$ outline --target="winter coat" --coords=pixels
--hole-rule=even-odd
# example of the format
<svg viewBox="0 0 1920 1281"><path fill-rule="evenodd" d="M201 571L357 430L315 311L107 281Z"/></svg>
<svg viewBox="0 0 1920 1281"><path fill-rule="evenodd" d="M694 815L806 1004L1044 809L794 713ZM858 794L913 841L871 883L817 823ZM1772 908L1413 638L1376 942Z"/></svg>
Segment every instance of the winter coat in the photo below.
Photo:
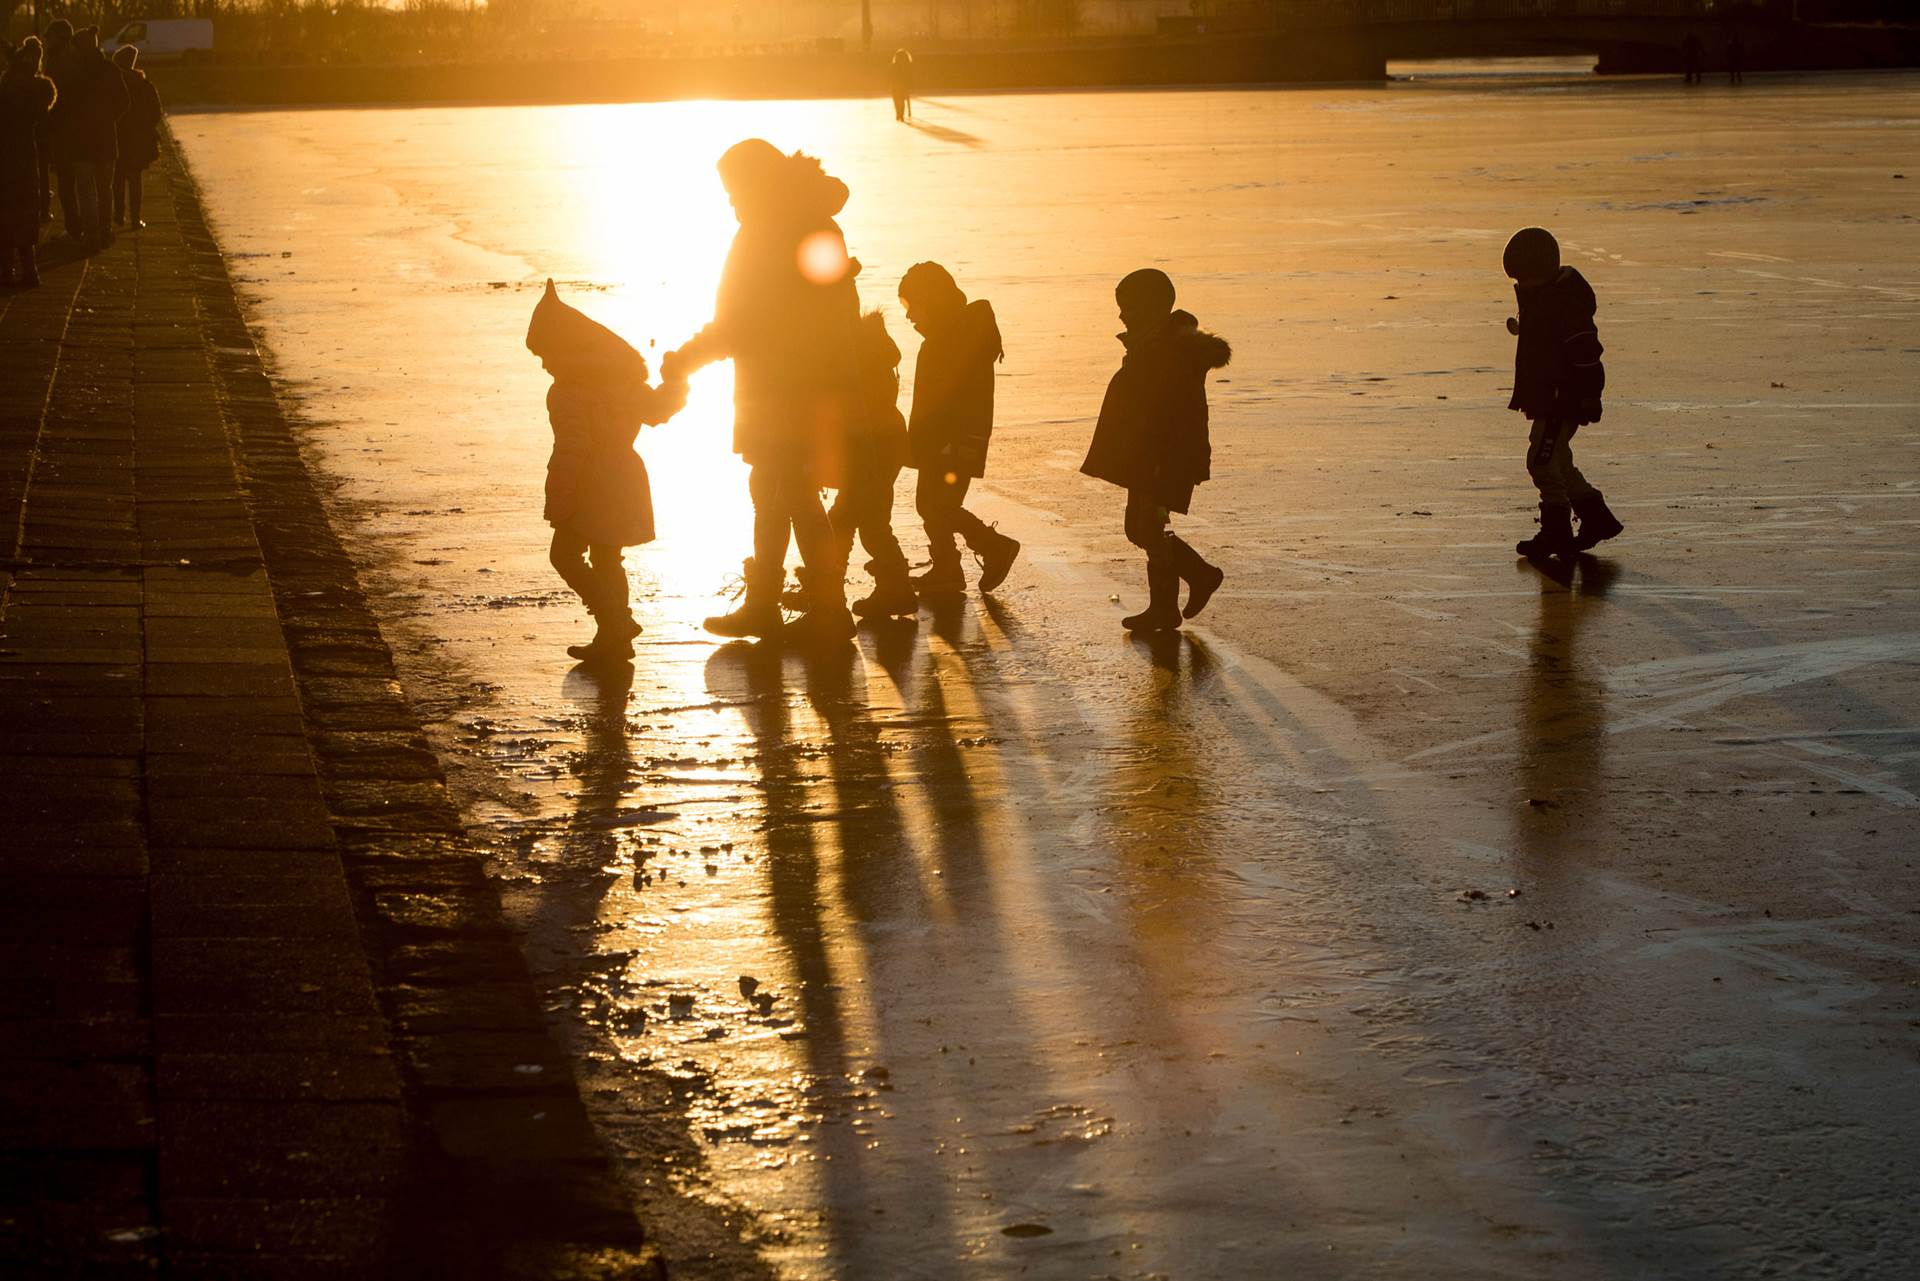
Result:
<svg viewBox="0 0 1920 1281"><path fill-rule="evenodd" d="M934 327L926 334L916 359L914 395L908 430L913 467L972 478L984 476L994 412L994 364L1004 356L1003 343L991 305L985 300L974 300L958 310L947 325Z"/></svg>
<svg viewBox="0 0 1920 1281"><path fill-rule="evenodd" d="M655 531L648 472L633 446L640 425L664 422L682 405L682 388L650 387L645 359L617 334L560 300L551 279L530 320L526 344L555 376L546 402L554 440L546 476L544 518L556 528L574 532L592 546L628 546L653 541Z"/></svg>
<svg viewBox="0 0 1920 1281"><path fill-rule="evenodd" d="M56 99L55 85L48 77L10 69L0 79L0 246L31 244L38 238L40 201L37 136Z"/></svg>
<svg viewBox="0 0 1920 1281"><path fill-rule="evenodd" d="M855 335L860 313L855 281L859 266L848 257L843 234L833 218L846 203L848 189L809 158L793 157L790 184L779 210L755 213L741 225L730 248L718 288L713 322L679 350L690 368L730 357L734 363L735 426L732 446L747 462L802 466L826 485L849 428L856 383Z"/></svg>
<svg viewBox="0 0 1920 1281"><path fill-rule="evenodd" d="M1194 486L1210 478L1209 415L1205 383L1207 372L1227 366L1232 354L1228 342L1199 328L1192 314L1176 310L1158 332L1142 341L1127 332L1118 336L1128 349L1121 366L1109 383L1089 452L1080 470L1088 475L1128 489L1148 492L1171 511L1188 512Z"/></svg>
<svg viewBox="0 0 1920 1281"><path fill-rule="evenodd" d="M116 123L129 107L129 96L119 68L97 50L71 47L67 55L65 73L58 79L61 111L58 126L63 131L68 154L74 162L99 164L111 162L117 150Z"/></svg>
<svg viewBox="0 0 1920 1281"><path fill-rule="evenodd" d="M890 482L908 461L907 425L898 407L900 350L887 331L883 316L877 310L861 316L856 337L857 391L852 430L849 434L849 465L841 470L848 476L884 477Z"/></svg>
<svg viewBox="0 0 1920 1281"><path fill-rule="evenodd" d="M154 163L159 155L157 131L164 115L157 90L144 72L136 69L120 69L129 99L129 108L117 121L118 164L121 169L131 171L141 170Z"/></svg>
<svg viewBox="0 0 1920 1281"><path fill-rule="evenodd" d="M1530 420L1549 420L1577 426L1599 421L1606 374L1601 359L1603 351L1594 320L1598 304L1590 286L1575 268L1567 266L1546 284L1530 287L1515 285L1519 324L1513 392L1509 408L1522 413Z"/></svg>

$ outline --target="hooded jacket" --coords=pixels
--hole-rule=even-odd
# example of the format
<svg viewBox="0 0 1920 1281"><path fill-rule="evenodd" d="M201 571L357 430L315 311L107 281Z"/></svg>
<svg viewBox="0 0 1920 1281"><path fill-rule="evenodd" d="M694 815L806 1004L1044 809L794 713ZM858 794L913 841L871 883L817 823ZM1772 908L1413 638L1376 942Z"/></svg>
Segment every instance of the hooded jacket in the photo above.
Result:
<svg viewBox="0 0 1920 1281"><path fill-rule="evenodd" d="M127 111L117 120L118 164L122 170L141 170L155 162L159 154L157 132L163 113L157 90L145 73L137 68L117 68L128 93L129 103Z"/></svg>
<svg viewBox="0 0 1920 1281"><path fill-rule="evenodd" d="M1148 492L1172 512L1188 512L1194 486L1210 478L1209 412L1204 381L1209 371L1227 366L1232 350L1225 340L1199 328L1195 316L1177 309L1157 332L1142 339L1128 332L1117 336L1128 349L1119 370L1110 381L1082 473L1128 489Z"/></svg>
<svg viewBox="0 0 1920 1281"><path fill-rule="evenodd" d="M653 541L655 531L648 472L633 447L639 426L667 421L682 403L674 390L649 387L646 359L615 333L559 299L551 279L530 320L526 345L545 362L554 379L546 400L554 440L546 477L544 518L556 528L571 530L593 546L628 546Z"/></svg>
<svg viewBox="0 0 1920 1281"><path fill-rule="evenodd" d="M849 198L847 186L824 172L816 158L788 156L781 189L761 206L745 210L722 272L712 322L679 350L689 369L730 357L735 365L735 449L748 462L781 461L813 466L837 452L848 430L857 372L854 350L859 307L855 284L858 264L848 257L843 234L834 219Z"/></svg>
<svg viewBox="0 0 1920 1281"><path fill-rule="evenodd" d="M844 469L849 475L862 468L869 475L887 478L888 485L907 461L907 427L898 407L900 350L886 329L884 315L875 310L862 316L857 330L858 393L854 427L849 444L855 466Z"/></svg>
<svg viewBox="0 0 1920 1281"><path fill-rule="evenodd" d="M9 66L0 78L0 251L23 242L32 244L39 233L39 175L38 160L41 128L56 98L55 84L46 76L32 73L27 62Z"/></svg>
<svg viewBox="0 0 1920 1281"><path fill-rule="evenodd" d="M1603 352L1594 319L1598 305L1592 288L1575 268L1566 266L1548 283L1531 287L1515 285L1519 324L1513 392L1508 408L1522 413L1530 420L1549 420L1577 426L1597 421L1601 415L1600 398L1605 386L1605 373L1601 358Z"/></svg>
<svg viewBox="0 0 1920 1281"><path fill-rule="evenodd" d="M959 308L945 323L928 330L916 358L914 395L908 428L911 462L916 469L950 472L963 477L983 477L994 417L994 364L1004 357L1003 342L992 307L986 300L974 300Z"/></svg>

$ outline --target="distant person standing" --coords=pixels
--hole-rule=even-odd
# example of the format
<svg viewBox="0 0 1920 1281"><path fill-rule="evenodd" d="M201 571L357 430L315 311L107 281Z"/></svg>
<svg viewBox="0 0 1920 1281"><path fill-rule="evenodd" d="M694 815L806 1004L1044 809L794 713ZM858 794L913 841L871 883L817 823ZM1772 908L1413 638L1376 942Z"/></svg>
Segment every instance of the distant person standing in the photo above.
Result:
<svg viewBox="0 0 1920 1281"><path fill-rule="evenodd" d="M1726 48L1726 57L1730 83L1734 85L1743 84L1744 66L1744 47L1737 27L1729 30Z"/></svg>
<svg viewBox="0 0 1920 1281"><path fill-rule="evenodd" d="M112 242L111 217L114 170L118 149L117 124L129 107L129 96L119 70L98 48L98 28L88 27L76 31L69 57L68 83L59 86L61 101L67 104L66 133L77 205L77 240L99 247Z"/></svg>
<svg viewBox="0 0 1920 1281"><path fill-rule="evenodd" d="M143 171L159 157L157 130L164 115L157 90L145 74L136 67L138 50L129 44L116 50L112 60L120 73L129 98L129 106L116 124L117 151L114 170L112 204L114 225L139 229L145 226L141 216Z"/></svg>
<svg viewBox="0 0 1920 1281"><path fill-rule="evenodd" d="M1704 57L1704 50L1697 33L1690 31L1686 34L1682 47L1684 81L1688 84L1697 84L1701 82Z"/></svg>
<svg viewBox="0 0 1920 1281"><path fill-rule="evenodd" d="M908 439L911 463L917 470L916 506L928 534L930 567L915 583L922 593L964 593L966 582L955 538L963 537L981 563L980 590L990 592L1003 583L1021 547L1018 541L995 530L963 507L971 481L984 475L994 416L994 367L1005 353L992 306L984 298L970 301L944 266L924 261L905 272L898 291L910 324L924 336L916 360Z"/></svg>
<svg viewBox="0 0 1920 1281"><path fill-rule="evenodd" d="M35 286L39 283L35 253L42 213L40 135L57 94L53 82L42 74L43 43L30 35L8 57L4 71L0 71L0 278L6 285Z"/></svg>
<svg viewBox="0 0 1920 1281"><path fill-rule="evenodd" d="M1222 583L1225 575L1168 528L1169 512L1187 513L1195 487L1210 478L1210 446L1206 375L1228 364L1232 352L1227 341L1200 329L1193 314L1174 310L1175 288L1165 273L1148 267L1127 275L1115 289L1126 353L1105 394L1091 446L1080 471L1127 490L1124 526L1127 539L1146 553L1150 600L1147 609L1121 620L1129 631L1166 631L1199 614ZM1184 611L1178 594L1183 579L1190 588Z"/></svg>
<svg viewBox="0 0 1920 1281"><path fill-rule="evenodd" d="M1601 420L1605 373L1595 319L1597 304L1594 292L1578 270L1561 264L1557 240L1544 228L1528 227L1514 233L1503 252L1503 268L1514 284L1519 316L1508 321L1508 331L1518 336L1511 408L1531 421L1526 466L1539 495L1540 533L1515 545L1524 556L1566 556L1623 533L1623 526L1575 464L1570 444L1577 428ZM1577 539L1571 524L1575 514L1581 521Z"/></svg>
<svg viewBox="0 0 1920 1281"><path fill-rule="evenodd" d="M905 121L911 118L914 86L913 57L906 49L900 48L893 54L890 65L890 82L892 99L897 121Z"/></svg>

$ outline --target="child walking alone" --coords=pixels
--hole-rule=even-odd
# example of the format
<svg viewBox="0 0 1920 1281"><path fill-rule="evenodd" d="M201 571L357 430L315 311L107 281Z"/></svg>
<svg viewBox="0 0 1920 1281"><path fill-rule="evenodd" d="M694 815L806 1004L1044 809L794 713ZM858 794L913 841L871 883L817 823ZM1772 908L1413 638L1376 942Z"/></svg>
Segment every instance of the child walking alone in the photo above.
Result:
<svg viewBox="0 0 1920 1281"><path fill-rule="evenodd" d="M963 537L980 562L979 590L990 593L1004 581L1018 554L1020 542L993 529L963 507L971 481L984 475L994 416L994 366L1005 354L991 304L984 299L969 301L946 268L932 261L910 267L898 289L909 322L924 336L915 364L915 387L908 428L911 465L918 470L916 506L929 540L930 567L914 581L921 593L964 593L967 584L954 538Z"/></svg>
<svg viewBox="0 0 1920 1281"><path fill-rule="evenodd" d="M1590 484L1575 465L1570 444L1577 428L1601 420L1605 373L1595 319L1598 304L1592 289L1577 269L1561 265L1557 240L1544 228L1528 227L1513 234L1502 255L1505 272L1514 281L1519 317L1508 321L1508 330L1518 336L1513 394L1508 407L1531 420L1526 468L1539 493L1540 533L1515 545L1521 556L1565 556L1590 548L1623 532L1623 525L1608 508L1602 493ZM1577 514L1580 523L1577 537L1571 522Z"/></svg>
<svg viewBox="0 0 1920 1281"><path fill-rule="evenodd" d="M1228 342L1201 329L1190 312L1174 310L1175 288L1168 275L1155 269L1143 269L1127 275L1115 289L1126 355L1107 389L1083 473L1126 489L1125 530L1128 540L1147 553L1148 608L1122 620L1124 628L1137 632L1170 630L1199 615L1224 580L1224 573L1168 528L1169 512L1188 513L1195 485L1210 479L1209 412L1204 382L1209 371L1227 366L1232 353ZM1182 580L1190 590L1183 610L1178 599Z"/></svg>
<svg viewBox="0 0 1920 1281"><path fill-rule="evenodd" d="M621 337L560 300L550 279L530 321L526 345L554 378L546 401L554 440L546 478L544 518L554 527L549 562L596 619L596 634L589 644L568 646L568 655L585 662L619 662L633 657L632 638L643 630L631 614L623 548L652 541L655 533L648 472L633 447L639 426L664 423L686 403L686 383L674 380L652 388L645 358Z"/></svg>

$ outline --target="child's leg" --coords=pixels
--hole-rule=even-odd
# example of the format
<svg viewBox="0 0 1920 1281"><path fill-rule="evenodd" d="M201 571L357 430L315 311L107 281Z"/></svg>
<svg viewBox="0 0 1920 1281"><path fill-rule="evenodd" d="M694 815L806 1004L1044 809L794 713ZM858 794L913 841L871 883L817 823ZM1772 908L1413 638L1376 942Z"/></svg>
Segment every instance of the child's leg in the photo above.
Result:
<svg viewBox="0 0 1920 1281"><path fill-rule="evenodd" d="M1167 510L1146 490L1129 489L1124 519L1124 530L1129 541L1144 551L1150 564L1170 564L1173 552L1168 540Z"/></svg>
<svg viewBox="0 0 1920 1281"><path fill-rule="evenodd" d="M623 561L623 551L620 547L607 545L593 545L590 550L591 572L597 581L596 594L598 604L595 611L603 627L631 620L629 583Z"/></svg>
<svg viewBox="0 0 1920 1281"><path fill-rule="evenodd" d="M930 559L937 569L950 564L957 567L960 558L954 541L957 531L954 525L954 515L965 492L964 479L949 481L945 474L935 469L922 468L919 472L916 487L916 509L921 518L928 537Z"/></svg>
<svg viewBox="0 0 1920 1281"><path fill-rule="evenodd" d="M1578 508L1597 491L1586 479L1575 464L1570 442L1578 428L1568 428L1564 433L1557 455L1562 490L1566 493L1570 505Z"/></svg>
<svg viewBox="0 0 1920 1281"><path fill-rule="evenodd" d="M1561 423L1541 418L1532 424L1526 463L1529 476L1535 485L1543 508L1570 508L1570 500L1566 486L1564 448L1569 429Z"/></svg>
<svg viewBox="0 0 1920 1281"><path fill-rule="evenodd" d="M586 540L569 530L556 527L550 547L550 563L562 579L581 599L590 613L597 613L596 602L600 585L596 574L585 558L588 548Z"/></svg>
<svg viewBox="0 0 1920 1281"><path fill-rule="evenodd" d="M1180 626L1179 591L1180 578L1177 571L1175 554L1167 527L1168 513L1156 497L1144 490L1129 489L1124 521L1127 539L1146 553L1150 600L1146 609L1122 620L1123 626L1134 631L1166 630Z"/></svg>
<svg viewBox="0 0 1920 1281"><path fill-rule="evenodd" d="M856 496L860 540L871 561L871 569L877 584L892 587L904 587L907 580L907 561L892 527L893 496L899 469L895 468L862 480Z"/></svg>

